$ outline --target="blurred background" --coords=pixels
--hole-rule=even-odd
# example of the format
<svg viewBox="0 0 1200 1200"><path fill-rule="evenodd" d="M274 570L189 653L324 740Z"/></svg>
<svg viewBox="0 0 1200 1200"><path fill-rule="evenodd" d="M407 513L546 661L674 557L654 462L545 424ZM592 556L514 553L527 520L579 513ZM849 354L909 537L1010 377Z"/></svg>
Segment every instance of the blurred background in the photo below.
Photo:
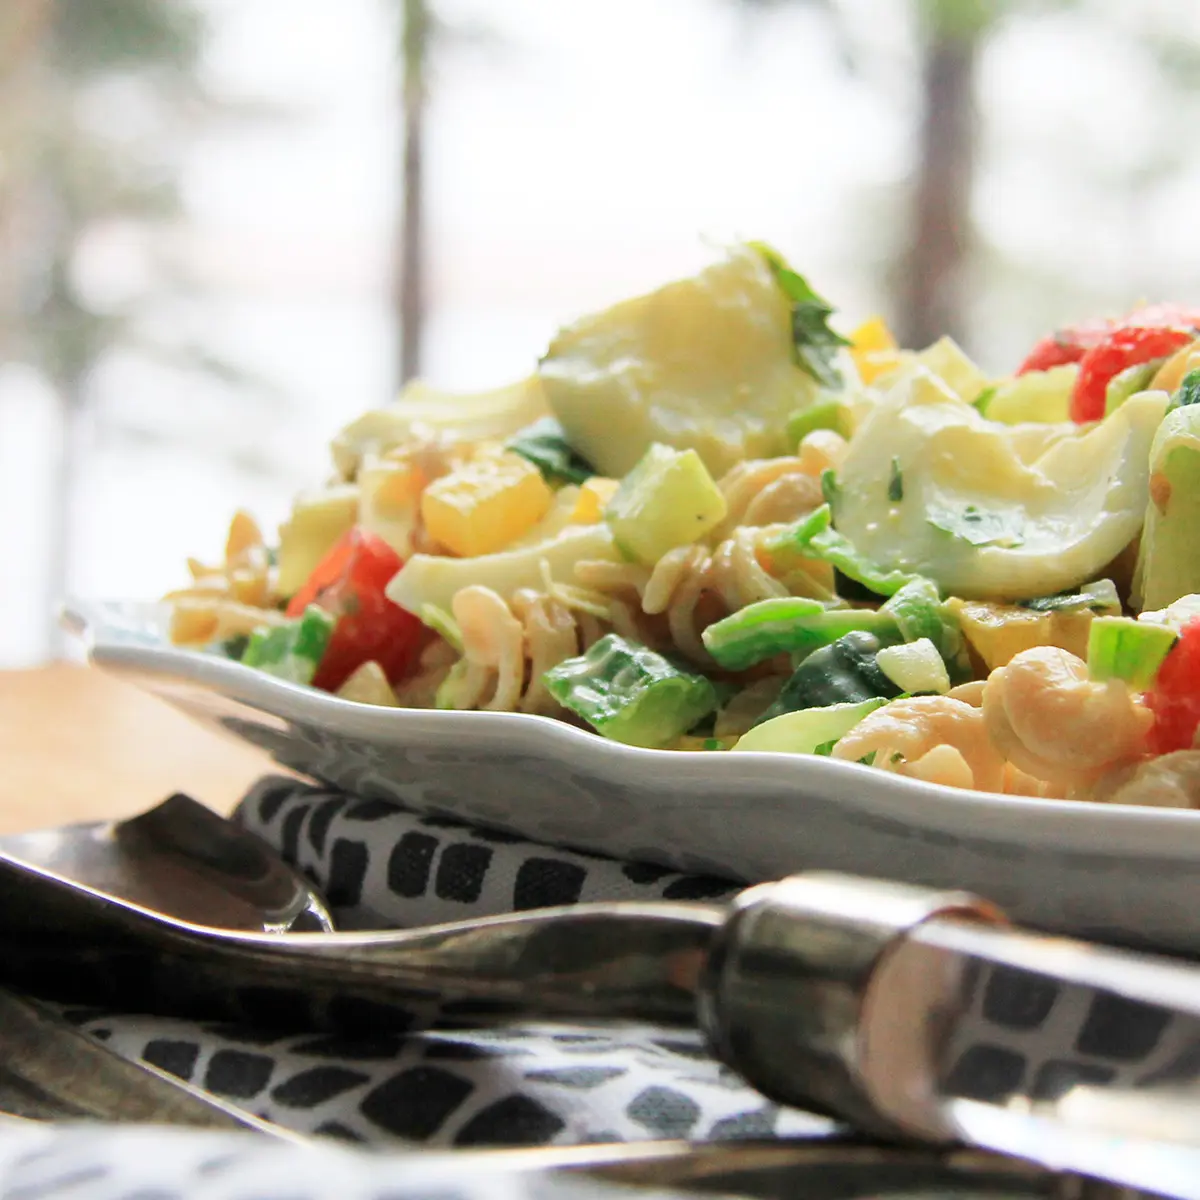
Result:
<svg viewBox="0 0 1200 1200"><path fill-rule="evenodd" d="M385 402L416 372L447 388L493 387L527 374L558 324L702 265L711 242L746 236L774 242L842 311L845 327L880 311L913 347L949 331L993 371L1011 369L1035 338L1056 324L1154 298L1200 302L1200 155L1193 150L1200 106L1200 7L1191 0L560 0L5 0L0 8L0 666L30 665L60 651L51 612L62 594L150 598L183 581L185 555L217 558L231 510L248 506L269 529L283 517L294 492L325 477L327 440L351 415Z"/></svg>

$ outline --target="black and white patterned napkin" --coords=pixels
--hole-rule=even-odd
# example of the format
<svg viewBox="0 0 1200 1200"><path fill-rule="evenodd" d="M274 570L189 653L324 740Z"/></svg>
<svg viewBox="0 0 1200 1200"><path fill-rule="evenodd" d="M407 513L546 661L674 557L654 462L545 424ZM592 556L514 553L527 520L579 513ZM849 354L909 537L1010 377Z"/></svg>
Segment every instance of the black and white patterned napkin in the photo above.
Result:
<svg viewBox="0 0 1200 1200"><path fill-rule="evenodd" d="M479 1169L467 1170L439 1155L437 1161L409 1153L379 1154L327 1142L302 1149L250 1134L223 1134L150 1127L44 1126L32 1125L0 1129L0 1200L471 1200L678 1200L688 1194L626 1188L581 1176Z"/></svg>

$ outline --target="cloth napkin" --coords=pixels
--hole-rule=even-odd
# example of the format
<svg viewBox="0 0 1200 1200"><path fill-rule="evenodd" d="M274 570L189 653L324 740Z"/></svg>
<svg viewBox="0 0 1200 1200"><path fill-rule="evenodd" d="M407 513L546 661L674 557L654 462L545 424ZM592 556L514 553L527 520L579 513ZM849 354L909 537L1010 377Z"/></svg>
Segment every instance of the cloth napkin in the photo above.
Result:
<svg viewBox="0 0 1200 1200"><path fill-rule="evenodd" d="M279 1125L332 1139L322 1154L335 1155L334 1139L382 1148L417 1142L427 1147L525 1146L683 1138L699 1141L827 1134L834 1127L826 1119L771 1103L710 1057L697 1034L642 1026L605 1028L526 1023L474 1028L447 1019L424 1031L356 1037L302 1034L67 1007L64 1014L125 1057L149 1062ZM235 817L321 886L341 928L396 928L588 901L650 899L721 901L738 890L735 882L565 850L402 810L390 802L363 800L289 778L267 777L245 797ZM1189 1049L1153 1011L1059 990L1043 977L994 968L977 982L971 1016L959 1034L950 1081L959 1093L983 1100L1000 1099L1020 1086L1047 1095L1078 1082L1133 1084L1178 1065ZM109 1154L109 1143L80 1131L35 1131L50 1145L84 1147L83 1157ZM4 1197L5 1160L13 1135L0 1133L0 1198ZM234 1157L253 1166L256 1154L281 1154L279 1150L243 1148ZM374 1187L374 1162L352 1178ZM166 1156L179 1163L200 1161L182 1150ZM133 1146L139 1132L121 1134Z"/></svg>
<svg viewBox="0 0 1200 1200"><path fill-rule="evenodd" d="M581 1176L491 1169L466 1170L455 1162L433 1162L412 1153L380 1154L331 1142L300 1148L252 1135L207 1133L160 1127L53 1126L32 1125L0 1130L0 1200L471 1200L685 1200L689 1193L634 1189Z"/></svg>

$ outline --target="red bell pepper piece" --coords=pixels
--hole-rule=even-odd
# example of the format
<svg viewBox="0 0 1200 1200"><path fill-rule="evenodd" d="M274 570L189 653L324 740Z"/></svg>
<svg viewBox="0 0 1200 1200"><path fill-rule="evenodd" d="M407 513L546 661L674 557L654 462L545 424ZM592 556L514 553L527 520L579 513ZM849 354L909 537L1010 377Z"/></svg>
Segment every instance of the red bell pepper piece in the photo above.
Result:
<svg viewBox="0 0 1200 1200"><path fill-rule="evenodd" d="M313 680L313 686L332 692L337 690L356 669L369 661L377 661L393 685L407 674L426 639L426 630L420 619L393 603L385 594L386 586L403 565L402 559L382 538L356 527L343 536L320 562L302 588L291 599L285 611L289 617L299 616L313 603L336 617L336 625Z"/></svg>
<svg viewBox="0 0 1200 1200"><path fill-rule="evenodd" d="M1200 724L1200 618L1194 618L1183 627L1179 638L1162 663L1153 686L1145 695L1145 702L1156 717L1148 737L1148 747L1154 753L1163 754L1192 747L1193 739Z"/></svg>

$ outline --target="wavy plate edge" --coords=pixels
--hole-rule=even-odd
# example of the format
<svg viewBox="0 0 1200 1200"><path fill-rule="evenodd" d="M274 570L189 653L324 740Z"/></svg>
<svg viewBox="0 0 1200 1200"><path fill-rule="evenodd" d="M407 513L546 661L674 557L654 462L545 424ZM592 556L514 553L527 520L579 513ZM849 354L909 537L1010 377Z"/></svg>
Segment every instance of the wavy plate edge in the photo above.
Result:
<svg viewBox="0 0 1200 1200"><path fill-rule="evenodd" d="M199 685L276 717L318 724L335 735L393 742L402 731L408 741L426 736L437 744L469 737L501 741L535 755L560 753L599 779L636 774L645 779L669 765L677 784L701 769L712 779L727 775L731 793L749 773L784 788L797 784L802 772L810 789L835 793L852 789L862 807L890 817L905 809L919 827L1001 842L1035 841L1070 852L1109 851L1117 844L1134 853L1193 857L1200 866L1200 811L1051 800L961 790L893 775L839 760L762 753L696 755L626 746L540 715L383 708L350 701L278 679L208 653L174 647L146 630L166 627L163 605L132 601L69 601L59 610L62 627L83 641L90 663L119 675Z"/></svg>

